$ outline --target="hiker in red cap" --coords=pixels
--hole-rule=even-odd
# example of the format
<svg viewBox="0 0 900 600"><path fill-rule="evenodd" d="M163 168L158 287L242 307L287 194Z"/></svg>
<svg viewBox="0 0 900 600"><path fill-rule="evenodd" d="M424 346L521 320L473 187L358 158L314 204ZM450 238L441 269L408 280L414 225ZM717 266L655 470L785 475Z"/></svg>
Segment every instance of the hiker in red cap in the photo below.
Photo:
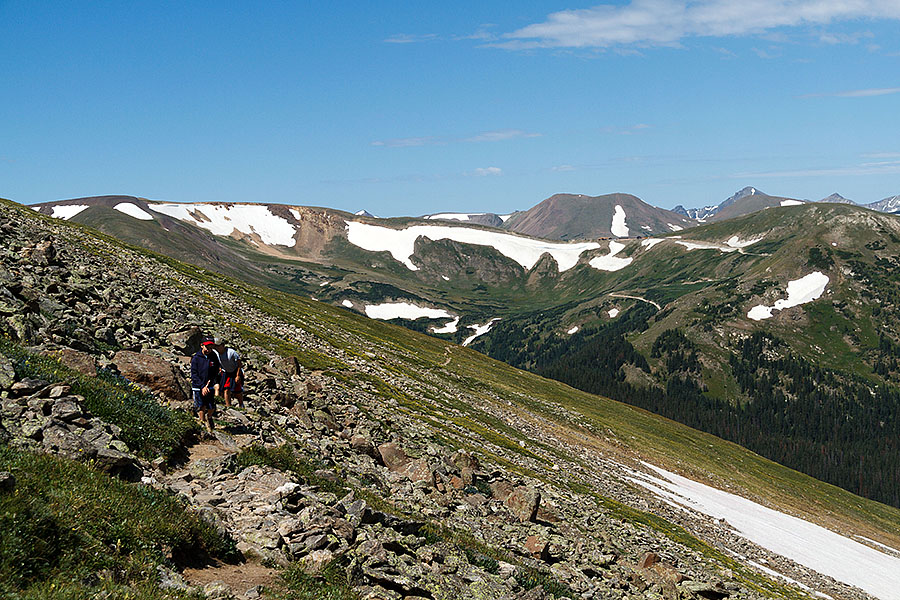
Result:
<svg viewBox="0 0 900 600"><path fill-rule="evenodd" d="M191 358L191 383L193 395L194 407L197 411L201 423L205 425L210 433L214 428L213 415L215 411L215 387L219 382L220 366L218 357L214 350L214 339L205 339L201 344L200 350Z"/></svg>

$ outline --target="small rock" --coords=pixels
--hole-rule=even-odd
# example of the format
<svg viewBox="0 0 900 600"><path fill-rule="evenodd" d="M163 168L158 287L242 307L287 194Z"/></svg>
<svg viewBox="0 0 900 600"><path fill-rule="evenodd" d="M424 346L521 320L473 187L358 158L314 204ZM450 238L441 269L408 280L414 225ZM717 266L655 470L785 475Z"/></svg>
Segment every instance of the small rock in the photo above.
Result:
<svg viewBox="0 0 900 600"><path fill-rule="evenodd" d="M13 491L16 483L15 478L12 474L6 471L2 471L4 472L0 472L0 492L4 493Z"/></svg>
<svg viewBox="0 0 900 600"><path fill-rule="evenodd" d="M541 497L540 493L532 487L519 487L514 490L504 502L510 509L513 514L522 522L533 521L536 517L540 503Z"/></svg>

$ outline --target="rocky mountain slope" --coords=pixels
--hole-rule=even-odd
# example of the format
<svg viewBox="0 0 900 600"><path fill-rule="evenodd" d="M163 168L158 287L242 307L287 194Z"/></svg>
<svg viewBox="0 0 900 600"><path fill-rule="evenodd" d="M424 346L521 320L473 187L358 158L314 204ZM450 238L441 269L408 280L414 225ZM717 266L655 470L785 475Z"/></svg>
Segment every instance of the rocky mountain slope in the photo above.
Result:
<svg viewBox="0 0 900 600"><path fill-rule="evenodd" d="M187 511L236 544L244 564L210 542L204 555L222 562L187 565L178 552L155 554L157 541L144 540L158 566L101 576L72 578L55 573L53 583L80 595L103 589L141 588L148 597L172 596L219 575L233 584L205 583L208 597L272 595L282 586L330 587L361 598L452 598L468 595L493 598L610 597L793 598L820 591L834 598L862 598L861 591L810 568L837 569L816 543L785 558L755 542L753 532L707 514L678 495L658 491L681 481L673 470L839 531L843 558L854 572L878 576L853 581L885 599L896 586L877 561L897 560L877 549L900 547L899 511L839 491L711 437L641 411L497 364L472 351L295 296L257 287L129 247L72 224L42 218L10 203L0 204L3 353L0 359L3 441L0 502L13 502L34 485L26 453L36 450L73 458L105 456L97 465L148 490L137 496L178 500L168 511ZM184 421L186 360L202 333L223 335L244 353L248 367L248 411L222 410L216 436L198 441L196 429ZM46 568L32 578L4 578L4 584L39 596ZM285 567L286 581L278 585L261 561ZM129 538L109 539L119 557L131 552ZM147 431L165 418L173 424L148 437ZM124 414L115 403L123 395L131 399ZM84 514L83 532L96 517ZM272 591L250 585L264 580ZM798 588L774 572L807 586Z"/></svg>

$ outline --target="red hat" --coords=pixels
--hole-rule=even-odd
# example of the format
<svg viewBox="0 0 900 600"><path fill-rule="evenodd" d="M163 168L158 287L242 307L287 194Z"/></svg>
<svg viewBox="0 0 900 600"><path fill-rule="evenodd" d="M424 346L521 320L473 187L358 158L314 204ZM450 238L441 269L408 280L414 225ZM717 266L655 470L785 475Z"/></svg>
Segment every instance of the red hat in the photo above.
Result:
<svg viewBox="0 0 900 600"><path fill-rule="evenodd" d="M205 346L214 345L214 340L207 338L208 339L204 339L201 343L202 346Z"/></svg>

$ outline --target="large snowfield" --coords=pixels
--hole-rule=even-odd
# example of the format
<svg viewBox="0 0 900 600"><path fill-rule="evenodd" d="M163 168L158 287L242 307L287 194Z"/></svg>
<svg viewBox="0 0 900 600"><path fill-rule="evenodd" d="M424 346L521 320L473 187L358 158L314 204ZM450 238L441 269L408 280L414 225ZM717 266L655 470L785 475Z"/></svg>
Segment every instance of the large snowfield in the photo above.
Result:
<svg viewBox="0 0 900 600"><path fill-rule="evenodd" d="M616 257L616 254L626 247L624 244L614 241L609 241L609 254L602 256L595 257L589 261L589 265L596 269L606 271L617 271L629 265L634 260L631 257L621 258Z"/></svg>
<svg viewBox="0 0 900 600"><path fill-rule="evenodd" d="M414 271L419 269L409 260L414 252L415 241L421 236L434 241L448 239L463 243L493 247L502 254L515 261L526 269L531 269L544 253L548 253L556 260L560 273L574 267L583 252L601 247L596 242L578 243L556 243L478 229L461 227L421 225L411 226L400 230L348 220L347 225L348 240L353 244L367 251L388 251L397 260Z"/></svg>
<svg viewBox="0 0 900 600"><path fill-rule="evenodd" d="M89 207L88 205L80 205L71 204L67 205L58 205L51 207L51 216L57 218L66 220L70 219Z"/></svg>
<svg viewBox="0 0 900 600"><path fill-rule="evenodd" d="M632 481L675 505L696 511L717 519L724 519L742 536L759 545L819 573L860 588L882 600L900 600L900 558L892 556L805 520L774 510L733 494L694 481L644 462L646 467L656 472L658 476L635 472Z"/></svg>
<svg viewBox="0 0 900 600"><path fill-rule="evenodd" d="M395 303L384 303L376 305L366 305L364 310L366 315L370 318L384 320L390 320L399 318L413 320L423 317L431 319L437 319L446 318L453 319L455 316L442 309L430 308L417 306L410 303L400 302Z"/></svg>
<svg viewBox="0 0 900 600"><path fill-rule="evenodd" d="M191 204L163 203L151 205L153 210L180 220L188 222L208 230L215 235L226 236L232 235L235 230L246 235L257 234L263 243L269 245L294 246L295 226L283 218L275 215L265 205L247 204Z"/></svg>
<svg viewBox="0 0 900 600"><path fill-rule="evenodd" d="M770 307L763 305L757 305L750 309L747 316L753 320L771 319L773 310L781 310L810 302L822 296L829 281L829 277L820 272L816 271L800 279L789 281L787 287L788 299L779 299Z"/></svg>
<svg viewBox="0 0 900 600"><path fill-rule="evenodd" d="M136 219L148 221L153 220L153 216L148 213L135 204L130 202L124 202L117 204L113 209Z"/></svg>
<svg viewBox="0 0 900 600"><path fill-rule="evenodd" d="M616 205L611 225L611 233L617 237L628 237L629 230L626 224L626 214L620 205Z"/></svg>

